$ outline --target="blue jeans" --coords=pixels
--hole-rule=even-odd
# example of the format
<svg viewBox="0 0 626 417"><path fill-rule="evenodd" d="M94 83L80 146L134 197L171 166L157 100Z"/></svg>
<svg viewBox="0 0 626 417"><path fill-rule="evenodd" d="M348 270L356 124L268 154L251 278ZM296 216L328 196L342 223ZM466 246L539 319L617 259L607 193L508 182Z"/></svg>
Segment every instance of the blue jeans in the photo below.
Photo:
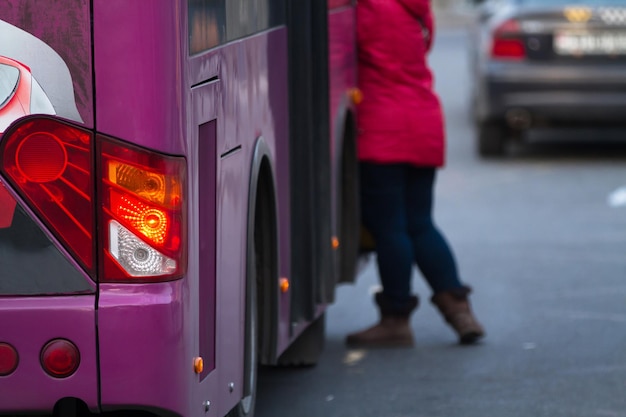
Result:
<svg viewBox="0 0 626 417"><path fill-rule="evenodd" d="M400 310L408 303L412 294L411 287L412 269L414 262L434 293L460 289L463 285L459 279L455 260L449 245L434 224L432 218L433 192L436 169L431 167L418 167L407 164L379 164L360 162L360 169L362 222L372 235L375 241L379 274L385 297Z"/></svg>

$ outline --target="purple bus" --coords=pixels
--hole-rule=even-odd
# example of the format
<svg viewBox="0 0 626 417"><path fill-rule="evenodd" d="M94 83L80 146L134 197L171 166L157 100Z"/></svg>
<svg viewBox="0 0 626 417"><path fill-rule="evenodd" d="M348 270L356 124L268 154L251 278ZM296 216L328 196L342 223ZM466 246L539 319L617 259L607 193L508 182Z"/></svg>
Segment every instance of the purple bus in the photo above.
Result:
<svg viewBox="0 0 626 417"><path fill-rule="evenodd" d="M0 0L0 415L43 415L70 416L121 414L165 416L253 416L257 365L315 365L323 346L325 313L338 283L352 281L356 274L359 227L355 139L356 69L354 0Z"/></svg>

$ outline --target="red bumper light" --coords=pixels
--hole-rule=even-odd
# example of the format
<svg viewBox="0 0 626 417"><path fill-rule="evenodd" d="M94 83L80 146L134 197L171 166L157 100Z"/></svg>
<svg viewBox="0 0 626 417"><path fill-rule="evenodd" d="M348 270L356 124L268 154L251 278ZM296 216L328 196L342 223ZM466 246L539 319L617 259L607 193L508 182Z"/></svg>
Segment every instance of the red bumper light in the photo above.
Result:
<svg viewBox="0 0 626 417"><path fill-rule="evenodd" d="M63 339L56 339L47 343L42 350L41 355L41 363L44 370L51 376L58 378L64 378L73 374L78 368L80 361L80 355L77 347L72 343Z"/></svg>
<svg viewBox="0 0 626 417"><path fill-rule="evenodd" d="M17 352L12 346L7 343L0 343L0 376L6 376L14 372L18 365L19 359Z"/></svg>

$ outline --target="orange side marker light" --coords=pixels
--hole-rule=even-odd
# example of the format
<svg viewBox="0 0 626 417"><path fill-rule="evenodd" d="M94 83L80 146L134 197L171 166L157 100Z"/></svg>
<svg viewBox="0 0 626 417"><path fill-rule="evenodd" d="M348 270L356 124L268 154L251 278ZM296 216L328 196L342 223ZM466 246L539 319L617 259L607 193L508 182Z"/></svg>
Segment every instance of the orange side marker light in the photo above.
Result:
<svg viewBox="0 0 626 417"><path fill-rule="evenodd" d="M203 373L204 365L202 357L195 357L194 360L193 364L194 366L194 372L197 374Z"/></svg>

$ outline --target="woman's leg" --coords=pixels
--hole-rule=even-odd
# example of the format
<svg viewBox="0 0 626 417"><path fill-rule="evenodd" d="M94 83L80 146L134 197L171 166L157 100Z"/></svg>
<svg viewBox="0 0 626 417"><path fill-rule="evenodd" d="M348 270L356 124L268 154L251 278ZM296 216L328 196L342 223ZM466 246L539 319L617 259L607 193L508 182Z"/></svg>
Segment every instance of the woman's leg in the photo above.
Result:
<svg viewBox="0 0 626 417"><path fill-rule="evenodd" d="M463 285L459 280L456 263L450 247L443 236L435 226L432 219L433 194L435 174L435 168L425 168L411 167L409 171L407 203L409 228L415 249L415 257L417 265L433 291L432 301L437 307L444 318L457 334L461 344L471 344L483 337L485 333L483 328L474 316L470 306L468 295L470 291L469 287Z"/></svg>
<svg viewBox="0 0 626 417"><path fill-rule="evenodd" d="M376 294L374 300L380 310L380 321L367 329L348 335L346 341L349 346L362 348L373 347L409 347L414 345L413 333L410 324L410 315L419 303L417 297L411 294L411 274L413 259L413 250L411 241L407 231L406 213L404 210L406 167L398 165L384 165L361 163L361 190L362 222L374 238L378 269L383 291Z"/></svg>
<svg viewBox="0 0 626 417"><path fill-rule="evenodd" d="M391 165L361 163L361 210L363 224L371 233L376 245L377 263L384 295L390 302L394 306L401 310L411 297L411 279L414 248L407 230L406 195L406 178L407 172L406 165L390 164Z"/></svg>
<svg viewBox="0 0 626 417"><path fill-rule="evenodd" d="M408 216L408 229L413 243L415 262L434 293L461 288L462 284L459 279L457 267L452 250L442 234L435 225L432 218L433 194L435 175L435 168L425 167L408 167L408 182L406 200Z"/></svg>

